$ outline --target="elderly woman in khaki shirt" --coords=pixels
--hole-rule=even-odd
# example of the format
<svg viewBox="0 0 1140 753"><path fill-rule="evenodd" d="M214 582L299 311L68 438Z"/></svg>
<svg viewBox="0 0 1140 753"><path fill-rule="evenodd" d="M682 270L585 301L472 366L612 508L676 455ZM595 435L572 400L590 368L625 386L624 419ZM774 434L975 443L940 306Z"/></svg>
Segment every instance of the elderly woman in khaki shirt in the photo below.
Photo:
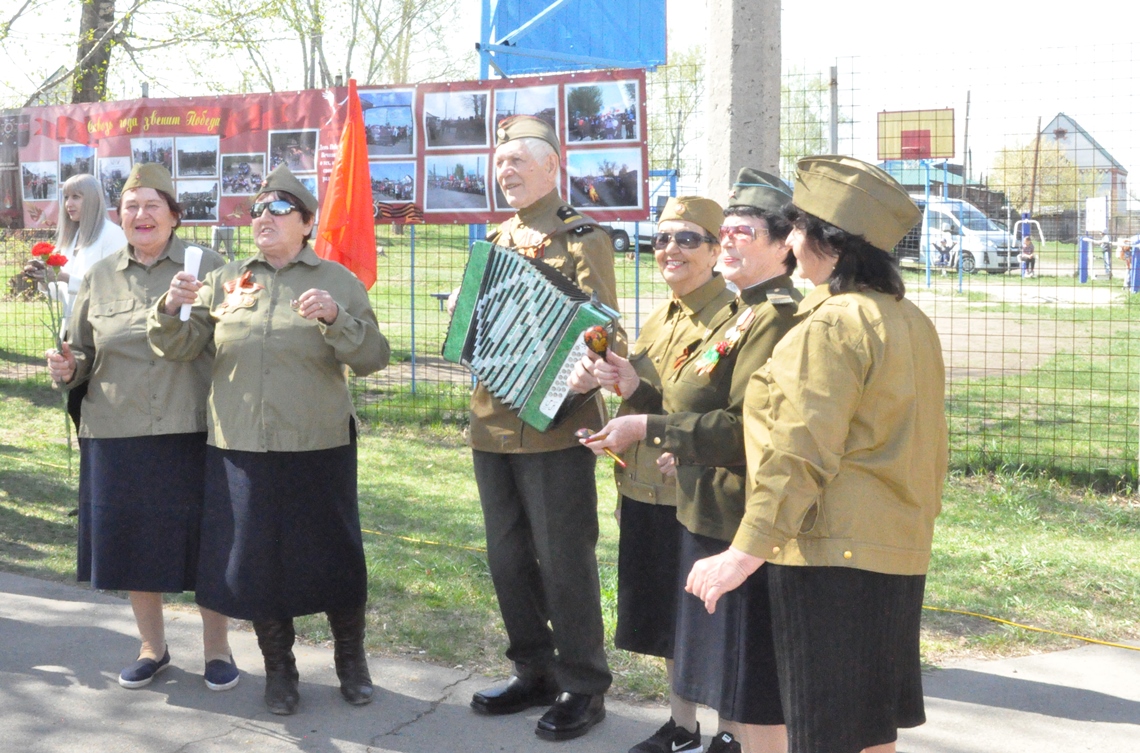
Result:
<svg viewBox="0 0 1140 753"><path fill-rule="evenodd" d="M888 252L920 218L920 211L891 176L874 166L845 156L818 156L799 161L790 218L795 226L789 238L802 275L817 286L799 305L797 326L776 346L770 362L755 372L746 391L744 412L749 494L744 517L729 550L695 564L686 585L713 612L720 598L762 565L769 570L774 642L790 752L893 753L898 729L924 723L919 653L919 632L924 583L947 463L947 430L944 412L944 368L938 335L929 319L908 299L897 267Z"/></svg>
<svg viewBox="0 0 1140 753"><path fill-rule="evenodd" d="M271 172L251 206L252 228L258 254L210 273L200 282L185 272L176 276L164 297L153 309L147 326L152 349L173 361L192 358L211 346L216 349L209 401L209 427L203 541L196 597L199 604L233 617L252 620L266 667L265 701L272 714L293 714L299 705L298 678L293 652L293 617L325 611L334 637L334 658L342 695L353 705L370 703L373 691L364 646L366 574L357 503L355 418L344 367L364 376L388 365L389 345L379 330L364 287L343 265L320 259L308 245L318 202L284 165ZM184 303L194 304L189 322L181 322L177 314Z"/></svg>
<svg viewBox="0 0 1140 753"><path fill-rule="evenodd" d="M195 590L205 459L206 404L211 357L206 353L182 363L166 362L150 353L145 334L146 313L183 267L186 245L173 234L181 216L170 175L160 164L136 164L125 183L118 208L128 245L91 266L78 288L67 343L47 358L53 380L71 390L86 383L80 427L79 527L76 577L98 589L128 591L142 641L137 661L120 672L119 685L132 689L147 685L172 661L165 642L162 593ZM202 607L207 686L215 691L235 686L240 676L229 652L226 617ZM207 272L223 265L221 256L204 249L200 267Z"/></svg>
<svg viewBox="0 0 1140 753"><path fill-rule="evenodd" d="M749 168L740 170L727 211L705 199L716 210L700 222L721 239L719 262L725 278L740 289L739 297L730 293L714 314L671 341L659 392L633 382L627 366L614 357L591 363L599 380L608 385L611 365L628 403L645 406L654 397L665 407L657 416L647 412L616 417L598 433L606 436L590 446L619 449L633 438L666 453L664 465L677 475L677 520L681 527L674 564L675 652L671 683L675 696L716 709L719 728L708 749L712 753L771 753L784 750L785 733L771 638L767 572L756 573L715 616L705 612L700 601L680 591L693 562L728 548L740 522L744 506L744 442L741 412L750 375L768 360L777 341L792 328L799 295L788 276L795 263L785 239L792 225L780 213L792 196L778 178ZM694 750L701 745L694 711L673 703L673 718L653 737L631 750L641 753ZM725 287L719 276L712 281Z"/></svg>

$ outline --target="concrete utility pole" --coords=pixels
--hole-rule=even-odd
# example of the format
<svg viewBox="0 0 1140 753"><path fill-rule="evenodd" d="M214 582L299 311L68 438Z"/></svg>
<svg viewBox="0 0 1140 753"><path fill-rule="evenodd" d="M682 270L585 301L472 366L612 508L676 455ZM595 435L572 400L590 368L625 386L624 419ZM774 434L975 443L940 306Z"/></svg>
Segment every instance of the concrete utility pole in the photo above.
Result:
<svg viewBox="0 0 1140 753"><path fill-rule="evenodd" d="M704 76L707 96L708 138L708 154L705 195L720 201L725 200L736 173L741 167L752 167L776 174L779 170L779 149L781 90L781 4L779 0L707 0L709 38Z"/></svg>

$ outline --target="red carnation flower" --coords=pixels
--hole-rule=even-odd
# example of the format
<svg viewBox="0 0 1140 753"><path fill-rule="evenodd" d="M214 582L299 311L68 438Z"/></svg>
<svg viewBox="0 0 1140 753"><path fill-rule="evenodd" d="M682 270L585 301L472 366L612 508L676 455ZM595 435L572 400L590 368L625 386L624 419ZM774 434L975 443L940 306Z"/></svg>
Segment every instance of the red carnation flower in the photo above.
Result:
<svg viewBox="0 0 1140 753"><path fill-rule="evenodd" d="M66 264L68 260L66 256L59 254L52 253L45 259L45 263L50 267L59 268Z"/></svg>
<svg viewBox="0 0 1140 753"><path fill-rule="evenodd" d="M33 245L31 252L33 256L49 256L54 253L55 247L50 243L41 241Z"/></svg>

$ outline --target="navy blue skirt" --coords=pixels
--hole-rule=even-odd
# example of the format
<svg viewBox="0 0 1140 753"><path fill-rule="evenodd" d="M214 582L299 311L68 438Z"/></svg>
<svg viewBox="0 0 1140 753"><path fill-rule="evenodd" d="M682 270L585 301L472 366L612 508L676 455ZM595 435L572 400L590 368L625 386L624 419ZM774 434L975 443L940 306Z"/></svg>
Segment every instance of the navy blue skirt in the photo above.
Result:
<svg viewBox="0 0 1140 753"><path fill-rule="evenodd" d="M773 627L781 691L787 714L789 753L857 753L865 748L896 741L898 729L919 726L925 721L919 642L925 576L884 574L843 567L765 565L760 569L769 571Z"/></svg>
<svg viewBox="0 0 1140 753"><path fill-rule="evenodd" d="M158 592L194 591L198 560L207 434L199 433L116 438L80 438L79 520L77 554L77 581L90 582L95 589Z"/></svg>
<svg viewBox="0 0 1140 753"><path fill-rule="evenodd" d="M718 600L715 613L709 615L701 599L683 591L688 575L696 561L725 551L730 543L696 534L682 529L673 689L681 697L715 709L722 719L745 724L776 725L784 723L773 640L767 566L762 566L738 588L725 594Z"/></svg>
<svg viewBox="0 0 1140 753"><path fill-rule="evenodd" d="M206 457L206 485L196 603L231 617L254 620L283 619L308 614L356 608L365 603L367 580L358 511L355 431L350 445L319 451L258 453L208 447Z"/></svg>
<svg viewBox="0 0 1140 753"><path fill-rule="evenodd" d="M617 618L614 640L616 648L669 659L673 658L681 525L676 518L676 507L645 503L622 496L621 501L621 514L618 565L618 595Z"/></svg>

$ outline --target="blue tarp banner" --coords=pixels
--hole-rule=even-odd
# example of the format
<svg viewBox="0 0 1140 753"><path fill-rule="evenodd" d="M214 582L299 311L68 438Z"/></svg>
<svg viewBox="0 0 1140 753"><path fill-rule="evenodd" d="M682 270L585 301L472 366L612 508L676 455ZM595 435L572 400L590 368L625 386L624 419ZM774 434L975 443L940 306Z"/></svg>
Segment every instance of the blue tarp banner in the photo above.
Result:
<svg viewBox="0 0 1140 753"><path fill-rule="evenodd" d="M505 40L523 50L593 58L607 63L571 62L561 59L544 59L530 55L495 52L495 64L507 75L528 74L610 67L652 68L666 63L666 0L570 0L540 20L519 38ZM498 41L526 23L549 7L554 0L499 0L492 21L492 41Z"/></svg>

